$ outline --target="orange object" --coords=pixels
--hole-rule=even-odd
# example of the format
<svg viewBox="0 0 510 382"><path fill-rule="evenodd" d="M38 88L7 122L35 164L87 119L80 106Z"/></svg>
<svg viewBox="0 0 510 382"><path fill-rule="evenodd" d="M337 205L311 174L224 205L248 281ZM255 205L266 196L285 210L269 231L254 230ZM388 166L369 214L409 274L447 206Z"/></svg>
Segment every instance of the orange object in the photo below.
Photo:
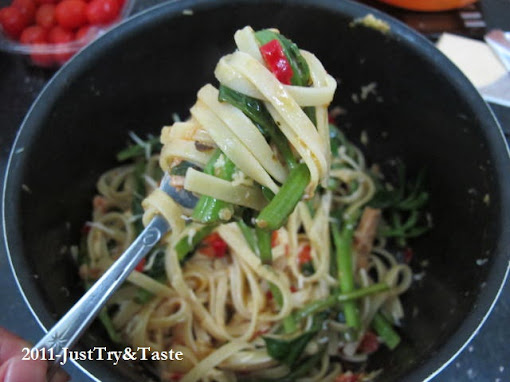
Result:
<svg viewBox="0 0 510 382"><path fill-rule="evenodd" d="M463 7L470 4L474 3L478 0L378 0L380 1L394 6L408 9L418 11L441 11L454 9Z"/></svg>

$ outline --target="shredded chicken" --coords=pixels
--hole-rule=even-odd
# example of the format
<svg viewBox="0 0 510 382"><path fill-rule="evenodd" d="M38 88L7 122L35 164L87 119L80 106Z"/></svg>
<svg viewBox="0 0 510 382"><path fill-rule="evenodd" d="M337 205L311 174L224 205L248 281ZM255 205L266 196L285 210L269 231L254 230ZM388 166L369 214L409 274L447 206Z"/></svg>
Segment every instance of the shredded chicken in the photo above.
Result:
<svg viewBox="0 0 510 382"><path fill-rule="evenodd" d="M357 268L361 268L365 269L368 267L369 257L377 231L381 216L381 210L367 207L364 210L357 228L354 235L354 250L356 254L357 262Z"/></svg>

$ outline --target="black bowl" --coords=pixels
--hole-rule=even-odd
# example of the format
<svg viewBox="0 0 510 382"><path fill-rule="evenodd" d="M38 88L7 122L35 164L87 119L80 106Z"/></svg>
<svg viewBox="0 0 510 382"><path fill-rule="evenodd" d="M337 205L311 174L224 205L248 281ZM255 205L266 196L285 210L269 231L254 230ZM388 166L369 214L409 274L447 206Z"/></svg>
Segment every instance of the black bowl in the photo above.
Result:
<svg viewBox="0 0 510 382"><path fill-rule="evenodd" d="M487 106L464 76L425 39L386 15L352 2L335 0L263 1L175 1L152 9L120 25L79 54L55 76L34 104L23 124L11 153L4 191L5 240L17 278L36 318L47 329L82 295L76 269L66 249L77 242L81 225L90 217L90 203L98 174L115 165L114 154L126 144L128 131L133 130L142 136L149 132L157 134L162 126L172 121L172 112L185 116L201 85L214 80L213 71L218 58L234 49L233 32L246 24L258 28L275 26L305 49L316 53L330 73L340 81L334 104L348 109L339 122L355 142L363 130L368 133L369 143L364 149L370 161L383 162L396 157L402 158L413 173L424 166L428 169L431 211L435 227L429 234L413 242L415 250L414 268L419 273L422 259L430 262L421 281L417 281L403 299L406 315L402 329L403 342L395 352L382 350L369 360L368 369L385 368L380 380L422 381L435 375L465 344L477 330L492 307L504 278L510 244L508 232L510 213L510 163L501 131ZM140 381L140 372L133 363L114 367L105 362L84 362L83 367L100 380ZM392 26L388 34L351 22L371 12ZM79 345L84 349L109 343L101 328L93 326ZM377 95L370 94L363 102L355 102L363 86L376 82Z"/></svg>

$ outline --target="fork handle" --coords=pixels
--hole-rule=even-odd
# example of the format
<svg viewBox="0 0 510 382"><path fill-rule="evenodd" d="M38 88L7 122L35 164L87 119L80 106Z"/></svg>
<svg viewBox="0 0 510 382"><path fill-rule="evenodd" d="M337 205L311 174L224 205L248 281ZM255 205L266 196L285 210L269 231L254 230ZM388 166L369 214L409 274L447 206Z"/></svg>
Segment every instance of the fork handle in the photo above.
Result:
<svg viewBox="0 0 510 382"><path fill-rule="evenodd" d="M170 229L168 222L162 217L157 214L130 246L80 299L47 333L34 347L39 350L46 349L48 353L54 355L54 359L48 370L47 377L49 381L58 368L63 352L72 347L78 339L88 327L111 296L128 276L139 262L158 242Z"/></svg>

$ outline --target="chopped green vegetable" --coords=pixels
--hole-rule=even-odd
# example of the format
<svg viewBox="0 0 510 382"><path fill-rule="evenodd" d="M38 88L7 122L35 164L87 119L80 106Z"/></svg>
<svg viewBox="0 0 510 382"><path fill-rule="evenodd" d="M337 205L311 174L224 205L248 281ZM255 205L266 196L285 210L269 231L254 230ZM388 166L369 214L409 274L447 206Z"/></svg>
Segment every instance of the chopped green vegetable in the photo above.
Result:
<svg viewBox="0 0 510 382"><path fill-rule="evenodd" d="M263 186L261 186L261 190L263 195L266 199L266 200L270 201L274 198L275 194L267 187Z"/></svg>
<svg viewBox="0 0 510 382"><path fill-rule="evenodd" d="M315 269L313 265L312 261L310 261L303 263L301 266L301 271L305 276L309 276L315 273Z"/></svg>
<svg viewBox="0 0 510 382"><path fill-rule="evenodd" d="M121 151L117 154L117 160L122 161L145 155L146 151L146 147L138 144L130 145L125 149ZM162 145L159 137L150 137L148 140L144 141L144 144L149 146L151 152L157 152L161 151Z"/></svg>
<svg viewBox="0 0 510 382"><path fill-rule="evenodd" d="M307 345L310 341L319 331L322 327L322 325L327 316L326 314L322 313L313 317L313 322L309 330L291 339L280 339L269 337L263 337L266 344L268 354L274 359L279 361L291 367L295 364L302 354Z"/></svg>
<svg viewBox="0 0 510 382"><path fill-rule="evenodd" d="M425 170L420 171L420 172L415 180L406 181L406 169L400 160L397 164L397 173L398 183L396 188L389 188L383 185L379 179L374 178L374 183L376 187L376 194L369 204L371 207L383 209L386 220L388 224L380 229L380 234L384 237L390 237L395 239L397 244L401 247L406 246L406 239L422 235L430 229L428 222L424 221L422 209L428 200L429 196L427 192L423 190L425 175Z"/></svg>
<svg viewBox="0 0 510 382"><path fill-rule="evenodd" d="M213 231L216 225L208 225L199 229L192 237L186 236L182 237L175 245L175 249L177 253L178 258L180 262L183 262L187 257L196 247L199 243Z"/></svg>
<svg viewBox="0 0 510 382"><path fill-rule="evenodd" d="M355 288L354 281L353 266L352 249L353 235L355 227L355 220L351 217L345 220L342 230L341 232L336 223L331 223L331 229L333 236L334 244L336 248L336 254L338 273L338 277L341 293L347 293L352 292ZM355 301L345 301L343 307L347 325L355 329L360 328L361 324L360 318L357 305Z"/></svg>
<svg viewBox="0 0 510 382"><path fill-rule="evenodd" d="M386 283L377 283L364 288L360 288L348 293L335 293L322 300L316 300L309 303L294 313L295 320L300 320L310 315L332 308L340 303L343 303L386 291L390 288Z"/></svg>
<svg viewBox="0 0 510 382"><path fill-rule="evenodd" d="M338 127L333 124L329 124L330 145L333 156L338 156L338 150L341 146L345 146L346 154L356 160L358 155L357 156L357 151L354 145L347 139L342 131Z"/></svg>
<svg viewBox="0 0 510 382"><path fill-rule="evenodd" d="M108 335L112 341L116 343L120 343L121 342L121 338L119 334L115 329L112 322L110 317L107 312L106 308L102 308L99 313L98 317L100 321L103 325Z"/></svg>
<svg viewBox="0 0 510 382"><path fill-rule="evenodd" d="M371 325L378 335L389 348L393 350L397 347L401 340L397 332L393 329L391 325L381 313L376 313L373 320Z"/></svg>
<svg viewBox="0 0 510 382"><path fill-rule="evenodd" d="M249 379L250 382L295 382L297 379L307 375L310 371L318 365L325 351L326 347L324 347L313 355L297 365L286 375L282 377L275 378L255 379Z"/></svg>
<svg viewBox="0 0 510 382"><path fill-rule="evenodd" d="M257 239L258 246L260 259L263 264L271 264L272 262L271 234L271 231L265 230L255 226L255 232Z"/></svg>
<svg viewBox="0 0 510 382"><path fill-rule="evenodd" d="M260 213L257 219L257 223L258 227L271 231L278 229L282 226L301 198L310 179L310 174L307 166L303 162L291 170L291 171L287 179L280 189L280 190L271 201Z"/></svg>
<svg viewBox="0 0 510 382"><path fill-rule="evenodd" d="M237 223L242 232L244 237L251 249L256 255L260 256L258 247L257 243L257 239L255 234L253 228L249 227L243 220L241 220Z"/></svg>
<svg viewBox="0 0 510 382"><path fill-rule="evenodd" d="M198 201L193 211L192 217L196 220L202 223L214 223L220 220L222 220L220 214L222 210L229 210L233 213L233 206L229 203L203 194ZM204 169L204 173L215 176L221 179L232 181L232 177L235 170L235 166L233 162L221 152L218 148L214 153ZM222 166L217 166L217 162L221 159L219 158L224 158Z"/></svg>
<svg viewBox="0 0 510 382"><path fill-rule="evenodd" d="M265 137L270 139L276 146L290 169L297 165L294 155L286 138L280 130L273 119L262 101L238 92L223 85L219 86L219 101L223 102L227 102L239 109L253 122Z"/></svg>

